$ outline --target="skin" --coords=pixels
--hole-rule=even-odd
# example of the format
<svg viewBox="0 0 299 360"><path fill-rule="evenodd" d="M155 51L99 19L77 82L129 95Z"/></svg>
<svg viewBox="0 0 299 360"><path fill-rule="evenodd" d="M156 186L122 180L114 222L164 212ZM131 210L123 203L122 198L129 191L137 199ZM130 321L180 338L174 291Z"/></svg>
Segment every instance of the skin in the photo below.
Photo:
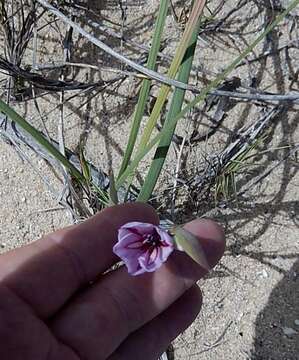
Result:
<svg viewBox="0 0 299 360"><path fill-rule="evenodd" d="M122 267L104 274L118 260L111 250L117 239L117 231L120 226L129 221L140 221L158 224L158 218L152 207L137 203L117 206L106 209L83 223L57 231L31 244L4 254L0 256L0 358L12 360L116 360L129 359L156 360L174 338L190 325L200 311L202 300L201 293L195 282L207 273L185 254L180 252L173 253L165 264L156 272L134 277L128 274L126 268ZM199 238L211 267L218 262L224 251L225 243L222 229L210 220L196 220L185 225L187 229Z"/></svg>

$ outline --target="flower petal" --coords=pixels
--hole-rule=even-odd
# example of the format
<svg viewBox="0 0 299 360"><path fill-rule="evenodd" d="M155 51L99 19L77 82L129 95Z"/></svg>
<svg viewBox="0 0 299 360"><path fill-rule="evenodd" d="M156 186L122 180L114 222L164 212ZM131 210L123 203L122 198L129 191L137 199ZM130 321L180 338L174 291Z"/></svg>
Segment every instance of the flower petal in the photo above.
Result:
<svg viewBox="0 0 299 360"><path fill-rule="evenodd" d="M162 264L161 260L160 262L160 257L158 254L158 253L160 249L156 248L152 252L148 251L140 256L138 260L141 267L144 271L145 272L152 272L159 268ZM151 261L151 254L154 253L155 261Z"/></svg>
<svg viewBox="0 0 299 360"><path fill-rule="evenodd" d="M174 243L172 237L164 230L157 226L156 225L156 230L160 237L162 241L166 243L165 245L174 246Z"/></svg>
<svg viewBox="0 0 299 360"><path fill-rule="evenodd" d="M133 260L132 258L130 259L125 259L124 262L128 270L128 273L132 275L136 275L138 271L142 270L140 265L138 261L139 260Z"/></svg>
<svg viewBox="0 0 299 360"><path fill-rule="evenodd" d="M113 248L114 253L120 257L128 268L128 272L133 275L138 275L147 272L152 272L159 268L167 259L175 247L172 237L165 231L159 227L149 223L131 222L121 226L118 232L118 241Z"/></svg>
<svg viewBox="0 0 299 360"><path fill-rule="evenodd" d="M135 233L137 232L138 234L143 235L152 233L152 232L155 227L155 225L149 223L133 222L129 222L122 226L121 228L130 230Z"/></svg>

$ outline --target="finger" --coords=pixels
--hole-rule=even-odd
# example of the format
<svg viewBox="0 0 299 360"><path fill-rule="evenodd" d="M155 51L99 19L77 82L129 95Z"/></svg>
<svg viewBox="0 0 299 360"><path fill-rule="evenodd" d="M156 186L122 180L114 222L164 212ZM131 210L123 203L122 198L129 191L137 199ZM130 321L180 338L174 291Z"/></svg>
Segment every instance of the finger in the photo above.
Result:
<svg viewBox="0 0 299 360"><path fill-rule="evenodd" d="M112 252L112 248L117 239L117 231L120 226L129 221L140 221L157 223L158 219L153 209L147 205L135 203L108 208L81 224L69 227L51 234L32 244L5 254L0 257L0 280L34 309L37 315L44 318L53 315L80 287L94 279L117 261L117 257Z"/></svg>
<svg viewBox="0 0 299 360"><path fill-rule="evenodd" d="M167 308L207 272L199 266L190 258L182 252L175 252L160 269L153 273L149 273L139 276L130 276L124 267L110 273L104 277L90 289L86 291L81 295L55 318L53 324L53 330L56 335L63 343L68 344L88 360L99 359L104 359L114 351L125 338L142 326L153 319ZM216 224L207 220L199 220L187 224L186 228L200 238L201 243L211 267L215 265L222 255L224 250L224 236L221 228Z"/></svg>
<svg viewBox="0 0 299 360"><path fill-rule="evenodd" d="M42 360L40 359L54 360L60 359L67 360L79 360L72 350L62 344L58 343L49 329L41 320L36 317L31 308L5 286L0 285L0 337L1 341L0 352L0 360Z"/></svg>
<svg viewBox="0 0 299 360"><path fill-rule="evenodd" d="M128 337L108 360L125 360L129 359L140 360L147 360L158 359L158 356L164 352L169 344L193 322L201 309L202 301L202 296L199 288L195 284L173 304L160 315Z"/></svg>

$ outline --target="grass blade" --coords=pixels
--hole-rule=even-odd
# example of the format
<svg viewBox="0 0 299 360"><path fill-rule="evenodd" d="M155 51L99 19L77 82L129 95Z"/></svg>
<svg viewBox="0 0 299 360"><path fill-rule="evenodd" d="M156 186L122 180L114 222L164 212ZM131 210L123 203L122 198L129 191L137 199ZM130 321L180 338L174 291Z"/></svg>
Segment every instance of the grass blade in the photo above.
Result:
<svg viewBox="0 0 299 360"><path fill-rule="evenodd" d="M65 156L60 153L60 151L45 138L40 131L39 131L30 124L22 117L8 105L0 99L0 110L8 117L15 122L24 130L31 136L35 139L35 141L45 148L48 152L50 154L56 159L65 167L69 170L72 175L79 181L84 183L84 176L77 170L75 166L71 164Z"/></svg>
<svg viewBox="0 0 299 360"><path fill-rule="evenodd" d="M183 117L196 105L204 100L211 90L215 89L219 85L221 84L223 80L227 77L246 56L249 55L252 50L257 46L259 42L263 40L288 14L299 4L299 0L293 0L286 8L283 12L281 12L269 26L250 44L232 63L221 73L197 96L175 117L174 121L178 121L179 119Z"/></svg>
<svg viewBox="0 0 299 360"><path fill-rule="evenodd" d="M164 135L171 131L172 126L177 123L178 120L187 114L195 105L201 101L203 101L210 91L219 85L235 68L255 47L266 36L284 19L286 15L290 12L299 4L299 0L293 0L286 8L283 12L279 14L271 24L248 46L223 72L218 75L216 79L209 84L206 89L192 101L169 123L165 125L161 132L152 139L145 147L138 149L137 153L135 157L125 171L119 178L116 185L117 188L124 184L128 176L131 176L134 172L139 163L148 153L161 139Z"/></svg>
<svg viewBox="0 0 299 360"><path fill-rule="evenodd" d="M141 89L139 95L138 101L134 115L133 122L128 141L124 156L119 173L119 176L124 172L128 165L135 145L137 136L145 109L149 94L151 81L150 79L143 80ZM164 28L169 4L169 0L161 0L156 24L151 48L149 54L147 64L147 68L155 71L157 56L160 48L161 40L162 33Z"/></svg>
<svg viewBox="0 0 299 360"><path fill-rule="evenodd" d="M164 125L170 124L168 132L161 138L149 171L140 192L137 200L145 202L150 198L159 176L166 158L177 123L172 121L175 116L180 112L184 100L185 90L176 88L173 95L172 100L166 120ZM178 80L185 83L188 83L193 61L196 44L198 35L199 25L191 37L191 42L188 48L179 71Z"/></svg>
<svg viewBox="0 0 299 360"><path fill-rule="evenodd" d="M169 78L174 78L176 75L185 55L187 49L190 43L190 40L198 24L198 20L202 12L206 2L206 0L196 0L191 12L187 25L180 42L178 46L173 60L167 74ZM138 148L140 150L145 147L149 140L151 136L153 130L157 122L160 113L171 89L168 85L162 85L162 86L151 114L149 118Z"/></svg>
<svg viewBox="0 0 299 360"><path fill-rule="evenodd" d="M119 203L117 191L115 185L115 180L113 172L111 170L109 178L110 182L109 191L109 197L111 206L116 205Z"/></svg>

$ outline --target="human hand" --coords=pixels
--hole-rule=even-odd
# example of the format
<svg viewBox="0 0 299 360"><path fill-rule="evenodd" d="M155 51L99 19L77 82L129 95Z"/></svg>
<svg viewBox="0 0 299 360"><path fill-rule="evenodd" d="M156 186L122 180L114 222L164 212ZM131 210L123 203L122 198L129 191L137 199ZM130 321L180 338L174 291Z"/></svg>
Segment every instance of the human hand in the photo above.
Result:
<svg viewBox="0 0 299 360"><path fill-rule="evenodd" d="M103 273L119 260L111 249L117 238L117 229L126 222L135 221L158 223L157 215L150 206L136 203L117 206L106 209L83 223L60 230L24 247L9 252L0 256L0 359L7 360L136 360L156 360L174 338L193 322L200 309L202 300L200 290L195 284L206 272L185 254L180 252L175 252L162 267L155 272L134 277L129 275L125 266L105 274ZM186 225L187 229L201 239L201 243L211 266L215 265L223 254L225 244L223 232L219 226L209 220L196 220Z"/></svg>

